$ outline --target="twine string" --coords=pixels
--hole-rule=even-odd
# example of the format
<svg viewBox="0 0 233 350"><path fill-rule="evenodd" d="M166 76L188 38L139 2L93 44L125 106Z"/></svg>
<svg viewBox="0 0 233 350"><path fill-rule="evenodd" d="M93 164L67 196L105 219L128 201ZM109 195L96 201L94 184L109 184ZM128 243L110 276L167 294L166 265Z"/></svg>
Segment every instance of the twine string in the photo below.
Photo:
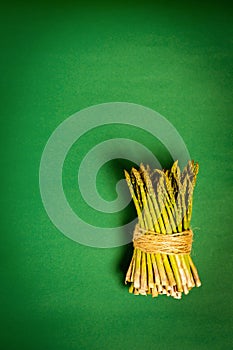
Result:
<svg viewBox="0 0 233 350"><path fill-rule="evenodd" d="M134 248L137 248L144 252L149 253L157 253L174 255L185 254L190 254L192 248L193 234L192 230L186 230L182 232L171 234L165 234L157 233L153 231L140 228L138 224L137 224L134 231L133 240Z"/></svg>

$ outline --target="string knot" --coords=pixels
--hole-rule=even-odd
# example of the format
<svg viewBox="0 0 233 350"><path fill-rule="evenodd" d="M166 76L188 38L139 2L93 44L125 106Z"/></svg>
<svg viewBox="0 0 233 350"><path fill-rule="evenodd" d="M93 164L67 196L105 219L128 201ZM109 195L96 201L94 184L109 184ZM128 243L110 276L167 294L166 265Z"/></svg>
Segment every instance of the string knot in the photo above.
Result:
<svg viewBox="0 0 233 350"><path fill-rule="evenodd" d="M192 230L186 230L182 232L175 233L169 234L163 234L141 228L137 224L134 231L133 240L134 248L137 248L144 252L149 253L157 253L173 255L185 254L189 254L191 253L193 238L193 234Z"/></svg>

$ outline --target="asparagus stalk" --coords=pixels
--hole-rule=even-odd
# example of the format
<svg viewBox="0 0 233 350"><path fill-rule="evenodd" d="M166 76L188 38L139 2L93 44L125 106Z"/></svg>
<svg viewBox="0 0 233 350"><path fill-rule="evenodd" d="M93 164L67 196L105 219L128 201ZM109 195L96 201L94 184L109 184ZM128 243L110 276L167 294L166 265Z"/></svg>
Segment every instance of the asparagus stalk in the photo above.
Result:
<svg viewBox="0 0 233 350"><path fill-rule="evenodd" d="M192 211L192 200L193 192L199 168L198 165L190 161L181 173L176 160L173 165L170 171L166 171L156 170L152 172L149 167L145 168L142 163L139 170L133 168L130 175L125 170L125 176L138 216L138 224L141 229L145 230L144 234L172 234L190 229L190 223ZM160 294L166 294L180 300L182 293L188 294L190 289L201 284L197 270L189 254L174 255L170 254L150 253L142 251L136 247L126 275L125 282L131 282L128 292L138 295L143 295L152 294L152 297L156 297Z"/></svg>

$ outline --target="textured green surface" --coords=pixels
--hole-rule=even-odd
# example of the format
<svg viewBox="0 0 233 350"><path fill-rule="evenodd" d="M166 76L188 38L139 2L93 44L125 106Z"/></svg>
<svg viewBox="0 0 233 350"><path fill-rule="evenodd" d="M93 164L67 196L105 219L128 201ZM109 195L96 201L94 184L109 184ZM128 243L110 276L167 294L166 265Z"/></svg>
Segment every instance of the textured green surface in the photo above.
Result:
<svg viewBox="0 0 233 350"><path fill-rule="evenodd" d="M1 54L1 186L1 320L1 349L17 349L143 349L230 349L232 345L232 219L232 82L232 11L227 3L198 5L171 4L150 5L80 5L66 1L30 5L26 3L5 6L1 12L2 47ZM130 246L104 250L82 246L66 238L51 223L41 203L38 182L38 170L41 155L46 142L53 130L71 114L88 106L111 101L125 101L145 105L159 112L172 122L184 139L192 157L200 163L200 171L194 200L193 225L196 229L193 256L203 283L202 287L194 290L179 302L163 296L153 300L149 297L133 297L123 284L123 277L131 252ZM74 190L76 164L72 164L72 149L64 171L64 186L72 206L90 221L94 215L79 203ZM97 180L98 188L106 200L114 198L115 188L111 178L121 173L110 163L101 171ZM116 129L102 130L82 140L78 163L95 140L107 139L106 134L118 138L120 130ZM129 130L122 130L121 135L135 138L154 150L155 154L163 160L163 148L141 132L135 133ZM123 217L106 218L105 224L117 224Z"/></svg>

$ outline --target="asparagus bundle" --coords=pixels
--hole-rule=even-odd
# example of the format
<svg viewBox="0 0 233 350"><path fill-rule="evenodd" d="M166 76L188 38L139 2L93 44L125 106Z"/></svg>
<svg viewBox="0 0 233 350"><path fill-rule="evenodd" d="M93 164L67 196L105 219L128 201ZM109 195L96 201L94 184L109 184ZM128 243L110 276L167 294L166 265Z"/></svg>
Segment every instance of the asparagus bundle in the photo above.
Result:
<svg viewBox="0 0 233 350"><path fill-rule="evenodd" d="M190 255L192 239L192 232L190 228L190 223L192 211L192 204L193 192L195 185L199 167L197 163L190 161L181 173L177 160L170 170L153 170L141 164L139 170L132 168L130 174L125 170L126 180L138 214L138 223L136 226L134 234L134 253L125 279L125 283L130 283L129 292L138 295L144 295L151 294L153 298L161 294L165 294L180 300L182 293L187 294L195 286L199 287L201 284L197 270Z"/></svg>

